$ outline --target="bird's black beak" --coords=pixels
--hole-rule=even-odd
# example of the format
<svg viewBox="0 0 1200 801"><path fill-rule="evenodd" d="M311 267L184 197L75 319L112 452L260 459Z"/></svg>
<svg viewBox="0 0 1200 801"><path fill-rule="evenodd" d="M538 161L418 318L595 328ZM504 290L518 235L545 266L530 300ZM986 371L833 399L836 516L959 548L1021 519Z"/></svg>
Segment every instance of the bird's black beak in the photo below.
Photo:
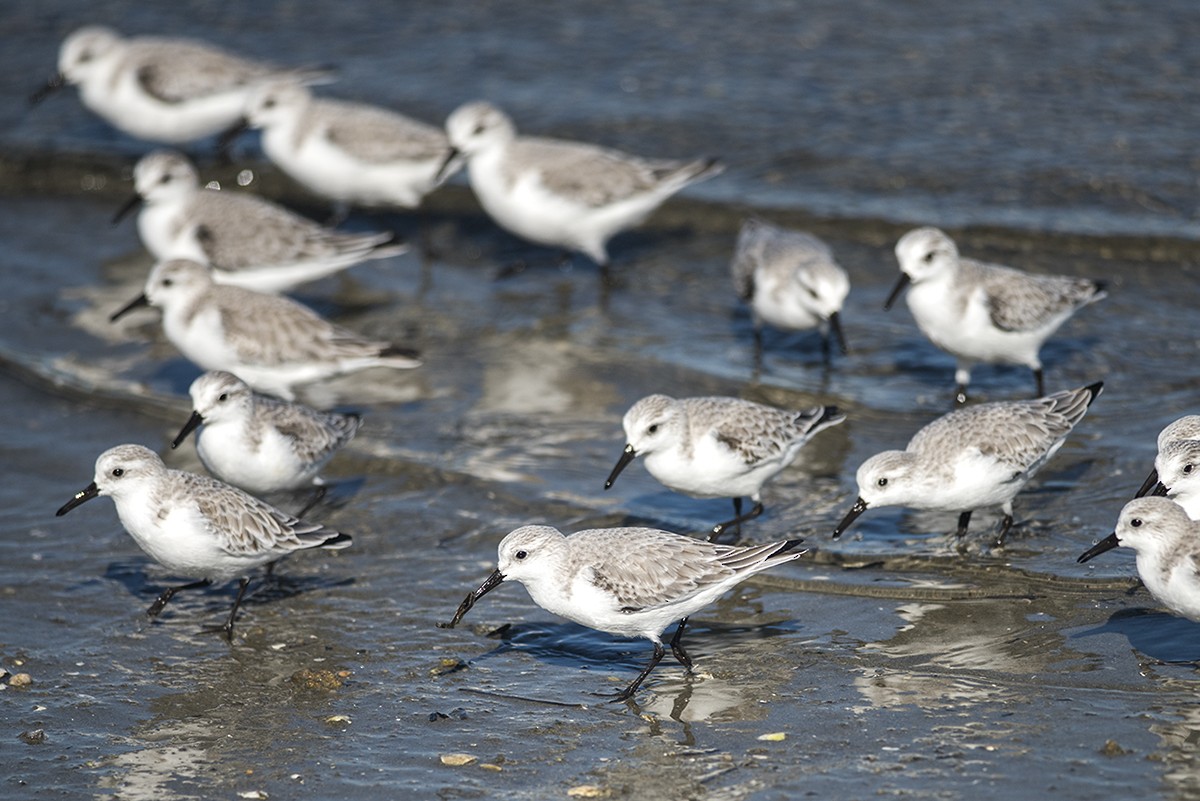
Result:
<svg viewBox="0 0 1200 801"><path fill-rule="evenodd" d="M1161 493L1156 492L1156 489L1161 486L1158 480L1158 474L1156 469L1153 467L1149 474L1135 495L1135 499L1148 495L1157 494L1165 494L1165 491Z"/></svg>
<svg viewBox="0 0 1200 801"><path fill-rule="evenodd" d="M440 628L452 628L456 626L477 601L504 581L506 577L497 568L479 587L468 595L459 606L450 622L446 624L438 624Z"/></svg>
<svg viewBox="0 0 1200 801"><path fill-rule="evenodd" d="M56 516L63 516L76 507L98 496L99 492L98 488L94 480L86 487L75 494L70 501L69 501L56 511Z"/></svg>
<svg viewBox="0 0 1200 801"><path fill-rule="evenodd" d="M836 311L830 315L829 320L830 328L841 352L844 356L848 354L848 349L840 321L840 313Z"/></svg>
<svg viewBox="0 0 1200 801"><path fill-rule="evenodd" d="M146 295L142 293L110 316L110 322L115 322L119 319L135 309L149 305L149 301Z"/></svg>
<svg viewBox="0 0 1200 801"><path fill-rule="evenodd" d="M457 148L452 147L448 150L444 159L440 165L435 175L434 184L439 184L443 181L450 166L461 153Z"/></svg>
<svg viewBox="0 0 1200 801"><path fill-rule="evenodd" d="M181 429L171 445L172 449L176 449L186 438L190 433L203 423L203 416L197 411L193 411L188 420Z"/></svg>
<svg viewBox="0 0 1200 801"><path fill-rule="evenodd" d="M30 95L28 101L31 108L37 106L47 98L61 89L65 86L65 76L60 72L50 77L45 84Z"/></svg>
<svg viewBox="0 0 1200 801"><path fill-rule="evenodd" d="M911 279L907 273L901 272L900 277L883 305L883 309L888 312L894 303L899 296L908 285Z"/></svg>
<svg viewBox="0 0 1200 801"><path fill-rule="evenodd" d="M135 192L134 195L124 202L114 215L111 221L111 225L115 226L121 222L125 217L142 203L142 197Z"/></svg>
<svg viewBox="0 0 1200 801"><path fill-rule="evenodd" d="M605 490L610 489L613 484L619 475L636 456L637 454L632 445L627 444L613 469L605 482L604 486Z"/></svg>
<svg viewBox="0 0 1200 801"><path fill-rule="evenodd" d="M1077 562L1084 563L1097 556L1114 548L1118 547L1120 543L1115 532L1114 532L1098 542L1078 557Z"/></svg>
<svg viewBox="0 0 1200 801"><path fill-rule="evenodd" d="M832 535L832 539L838 539L851 524L863 513L867 510L868 506L867 502L859 496L855 503L835 529Z"/></svg>

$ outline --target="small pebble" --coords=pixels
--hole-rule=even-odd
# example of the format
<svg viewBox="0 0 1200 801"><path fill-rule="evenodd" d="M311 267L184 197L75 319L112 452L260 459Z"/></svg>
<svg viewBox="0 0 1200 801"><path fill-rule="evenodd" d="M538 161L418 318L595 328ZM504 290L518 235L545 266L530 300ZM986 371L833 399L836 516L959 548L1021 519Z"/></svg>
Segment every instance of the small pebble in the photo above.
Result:
<svg viewBox="0 0 1200 801"><path fill-rule="evenodd" d="M610 789L594 785L579 785L568 790L568 795L572 797L583 798L604 798L612 794Z"/></svg>
<svg viewBox="0 0 1200 801"><path fill-rule="evenodd" d="M10 686L17 687L26 687L32 684L32 677L27 673L18 673L9 678L8 683Z"/></svg>
<svg viewBox="0 0 1200 801"><path fill-rule="evenodd" d="M776 742L784 741L787 736L785 732L775 732L771 733L763 734L757 737L757 740L761 741Z"/></svg>
<svg viewBox="0 0 1200 801"><path fill-rule="evenodd" d="M450 754L444 754L440 756L441 763L448 766L456 767L468 765L477 761L477 757L468 754L458 753L452 753Z"/></svg>
<svg viewBox="0 0 1200 801"><path fill-rule="evenodd" d="M1104 744L1099 750L1099 754L1110 757L1126 755L1130 752L1119 745L1115 740L1109 739Z"/></svg>

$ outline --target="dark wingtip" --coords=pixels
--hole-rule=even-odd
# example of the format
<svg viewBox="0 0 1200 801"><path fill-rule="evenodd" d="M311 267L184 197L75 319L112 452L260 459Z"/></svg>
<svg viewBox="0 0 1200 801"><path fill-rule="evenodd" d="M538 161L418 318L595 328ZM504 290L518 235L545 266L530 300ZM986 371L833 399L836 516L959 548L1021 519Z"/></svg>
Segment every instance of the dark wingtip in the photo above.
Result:
<svg viewBox="0 0 1200 801"><path fill-rule="evenodd" d="M1086 390L1090 392L1090 396L1088 402L1089 407L1100 394L1103 388L1103 381L1099 381L1085 387Z"/></svg>

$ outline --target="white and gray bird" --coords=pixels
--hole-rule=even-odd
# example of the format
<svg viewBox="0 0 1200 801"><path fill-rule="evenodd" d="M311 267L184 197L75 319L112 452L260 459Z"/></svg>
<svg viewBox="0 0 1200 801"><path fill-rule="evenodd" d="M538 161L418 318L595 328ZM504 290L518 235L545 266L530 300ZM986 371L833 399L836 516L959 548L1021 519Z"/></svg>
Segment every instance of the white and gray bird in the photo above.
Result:
<svg viewBox="0 0 1200 801"><path fill-rule="evenodd" d="M151 617L157 616L177 591L240 579L240 586L230 614L223 628L227 638L231 638L236 615L249 582L249 573L297 551L316 548L341 549L352 545L351 537L318 524L305 522L281 511L236 488L212 478L167 468L156 453L140 445L123 444L103 452L96 461L94 480L57 511L59 517L98 495L112 497L122 524L142 550L162 566L179 575L200 577L197 581L165 590L147 611Z"/></svg>
<svg viewBox="0 0 1200 801"><path fill-rule="evenodd" d="M1165 498L1150 497L1131 500L1122 510L1113 532L1080 555L1077 561L1082 563L1119 546L1135 549L1137 571L1143 583L1152 596L1175 614L1200 623L1200 524L1189 517L1181 506Z"/></svg>
<svg viewBox="0 0 1200 801"><path fill-rule="evenodd" d="M660 636L676 620L680 623L670 644L675 657L690 672L693 663L679 642L689 616L718 598L731 588L760 571L791 561L806 553L798 539L744 547L712 544L670 532L647 528L615 528L584 530L568 536L549 526L531 525L512 530L498 545L498 568L461 603L447 627L455 626L479 599L506 580L522 583L537 606L581 625L623 637L643 637L655 644L652 660L615 700L629 700L666 653Z"/></svg>
<svg viewBox="0 0 1200 801"><path fill-rule="evenodd" d="M785 229L760 219L752 218L742 222L730 268L738 297L750 306L754 322L756 364L761 362L763 324L790 331L817 329L821 331L823 351L826 362L831 358L830 337L835 338L842 353L848 352L840 323L840 313L850 288L848 274L836 261L828 245L809 233Z"/></svg>
<svg viewBox="0 0 1200 801"><path fill-rule="evenodd" d="M144 36L123 37L111 28L87 25L72 32L59 47L58 72L31 99L32 105L66 85L77 85L80 98L86 107L123 132L147 141L169 144L182 144L223 132L239 119L251 91L266 82L283 80L301 85L329 81L329 70L317 68L288 68L237 56L209 44L185 38Z"/></svg>
<svg viewBox="0 0 1200 801"><path fill-rule="evenodd" d="M996 544L1001 546L1013 523L1013 499L1059 449L1101 391L1101 381L1091 385L1056 393L1040 399L988 403L956 410L937 419L917 432L904 450L886 450L866 460L857 470L858 499L832 534L835 540L867 509L882 506L903 506L916 509L960 513L957 532L959 539L966 535L973 510L997 506L1004 512Z"/></svg>
<svg viewBox="0 0 1200 801"><path fill-rule="evenodd" d="M256 393L242 380L226 371L209 371L194 380L189 389L194 410L171 445L177 448L194 430L197 454L207 470L217 478L255 495L318 486L323 494L325 483L318 474L335 454L354 437L361 423L360 415L320 411L299 403L283 401Z"/></svg>
<svg viewBox="0 0 1200 801"><path fill-rule="evenodd" d="M1135 497L1142 497L1153 491L1161 490L1159 479L1158 464L1165 454L1177 444L1191 441L1200 441L1200 415L1186 415L1174 421L1163 428L1158 435L1156 444L1157 448L1155 465L1137 492Z"/></svg>
<svg viewBox="0 0 1200 801"><path fill-rule="evenodd" d="M296 386L377 366L407 369L421 365L417 352L385 342L370 340L330 323L305 306L289 298L216 283L208 267L190 260L175 260L158 263L150 273L143 294L112 315L113 321L139 306L149 305L162 310L163 330L168 340L187 358L203 369L231 372L255 390L293 401Z"/></svg>
<svg viewBox="0 0 1200 801"><path fill-rule="evenodd" d="M584 253L603 268L610 262L606 246L611 237L642 222L666 199L689 184L717 174L723 167L713 159L686 161L645 159L592 144L545 138L519 136L511 119L493 104L476 101L461 106L447 118L446 131L454 152L466 158L470 184L484 209L502 228L538 244Z"/></svg>
<svg viewBox="0 0 1200 801"><path fill-rule="evenodd" d="M1037 397L1044 395L1044 381L1040 350L1044 342L1078 309L1106 297L1105 284L1089 279L1030 274L1016 269L960 257L957 246L951 238L937 228L927 227L907 232L894 247L902 274L883 307L888 310L902 291L908 287L906 302L921 331L938 347L956 357L956 403L965 403L973 365L981 362L1028 366L1034 373Z"/></svg>
<svg viewBox="0 0 1200 801"><path fill-rule="evenodd" d="M846 419L835 406L818 406L803 410L784 410L733 397L706 397L677 399L660 394L643 397L628 410L623 421L627 444L605 483L607 490L631 461L642 455L648 473L668 488L696 498L732 497L736 517L714 526L709 539L714 541L730 527L762 514L761 494L764 485L794 461L805 444L817 433ZM750 512L742 515L742 498L748 495L754 504Z"/></svg>
<svg viewBox="0 0 1200 801"><path fill-rule="evenodd" d="M158 150L145 155L134 168L135 195L117 214L117 220L140 202L137 226L143 245L158 260L186 258L211 266L216 282L267 292L283 292L307 282L326 277L367 260L389 258L407 252L407 246L394 242L390 232L344 233L328 228L252 193L202 187L195 167L184 155L171 150Z"/></svg>
<svg viewBox="0 0 1200 801"><path fill-rule="evenodd" d="M450 160L450 145L444 130L382 107L314 96L309 89L294 82L278 82L262 86L251 95L246 108L246 125L262 131L261 147L271 161L308 190L337 204L371 207L417 208L424 197L460 167L461 159Z"/></svg>

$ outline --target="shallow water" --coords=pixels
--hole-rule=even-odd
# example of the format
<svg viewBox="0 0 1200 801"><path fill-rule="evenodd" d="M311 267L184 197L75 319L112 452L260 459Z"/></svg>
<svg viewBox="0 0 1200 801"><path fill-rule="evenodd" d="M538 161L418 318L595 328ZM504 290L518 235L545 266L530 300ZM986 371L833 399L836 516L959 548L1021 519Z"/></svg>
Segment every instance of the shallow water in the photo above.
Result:
<svg viewBox="0 0 1200 801"><path fill-rule="evenodd" d="M275 798L554 797L585 784L616 797L719 798L902 794L999 797L1198 796L1194 668L1198 625L1167 615L1133 583L1132 557L1122 550L1080 567L1074 557L1105 533L1151 466L1157 430L1196 405L1197 258L1194 156L1184 108L1194 105L1197 11L1190 5L1015 4L1002 13L974 4L924 4L921 17L900 15L891 4L806 4L803 14L769 3L706 6L557 4L553 15L518 4L406 4L371 25L361 4L273 4L263 19L240 11L110 4L92 17L69 4L14 4L10 28L27 46L3 49L0 227L6 283L0 339L6 480L0 483L0 661L34 683L1 691L0 794L185 799L263 792ZM582 259L563 269L489 225L461 185L433 195L424 231L437 257L400 256L306 287L300 297L348 327L420 346L427 365L409 373L373 372L311 389L310 402L362 410L366 426L327 473L340 483L318 518L356 536L351 550L294 557L245 606L232 647L203 629L222 620L232 589L180 595L155 624L142 613L169 578L138 551L103 498L56 520L52 512L90 480L96 454L126 440L164 451L189 412L183 393L197 372L163 341L151 311L110 326L106 316L136 293L149 265L131 225L107 225L128 184L121 173L143 148L88 116L68 92L30 113L19 102L50 68L61 33L99 16L124 30L186 33L283 60L341 63L344 95L369 95L434 120L475 95L496 99L529 131L586 138L650 154L721 153L731 168L613 243L615 287L606 293ZM697 533L729 514L728 501L697 501L665 491L635 463L607 493L601 487L623 444L619 417L639 396L733 394L786 406L835 401L849 416L765 490L767 513L745 530L755 540L802 534L818 553L744 586L694 619L687 638L699 676L664 661L630 708L596 696L630 681L650 649L555 620L514 586L492 592L454 632L435 627L494 566L496 542L518 524L543 521L567 530L632 522ZM978 513L968 555L953 548L954 517L872 509L836 544L828 534L854 498L854 468L948 409L954 364L919 335L906 309L878 310L897 273L891 246L911 222L952 227L964 253L1026 268L1108 279L1111 296L1072 319L1043 352L1050 389L1105 380L1105 391L1071 439L1016 502L1017 530L1003 552L984 545L995 515ZM749 320L730 290L727 267L736 227L748 206L827 238L854 285L844 321L852 353L823 369L816 335L769 335L765 370L753 374ZM1027 370L981 367L972 386L982 399L1021 397L1033 391ZM258 162L250 141L242 153L262 190L322 212ZM346 225L418 233L412 217L361 214ZM501 265L523 256L532 266L512 279L493 280ZM190 445L166 457L176 467L200 469ZM450 752L478 757L464 768L440 764ZM318 12L325 36L307 35Z"/></svg>

